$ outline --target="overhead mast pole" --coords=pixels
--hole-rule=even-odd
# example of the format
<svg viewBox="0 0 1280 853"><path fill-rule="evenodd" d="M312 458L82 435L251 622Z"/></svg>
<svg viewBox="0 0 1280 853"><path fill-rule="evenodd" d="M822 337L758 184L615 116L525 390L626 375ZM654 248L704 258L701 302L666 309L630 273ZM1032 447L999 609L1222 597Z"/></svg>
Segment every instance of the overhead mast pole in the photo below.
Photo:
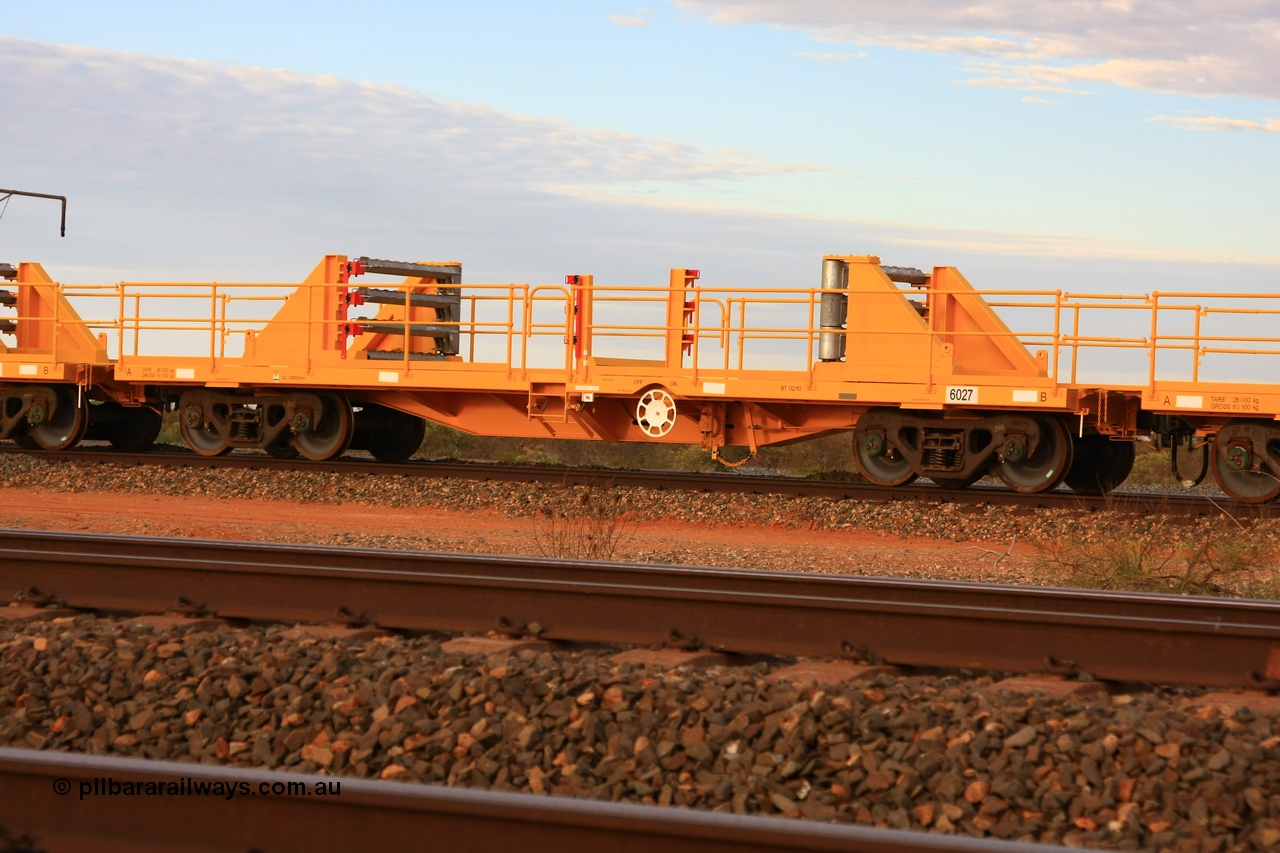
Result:
<svg viewBox="0 0 1280 853"><path fill-rule="evenodd" d="M65 236L67 198L64 196L9 189L0 189L0 202L6 201L11 197L16 195L19 196L57 200L61 202L61 219L60 236Z"/></svg>

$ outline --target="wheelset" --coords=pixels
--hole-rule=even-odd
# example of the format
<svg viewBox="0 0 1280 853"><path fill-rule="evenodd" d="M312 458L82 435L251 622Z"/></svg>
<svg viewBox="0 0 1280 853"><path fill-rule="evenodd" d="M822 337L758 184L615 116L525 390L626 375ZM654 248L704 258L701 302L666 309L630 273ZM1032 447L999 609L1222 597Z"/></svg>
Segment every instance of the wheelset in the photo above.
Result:
<svg viewBox="0 0 1280 853"><path fill-rule="evenodd" d="M1280 429L1270 423L1236 419L1229 422L1219 430L1211 455L1210 467L1215 480L1227 495L1241 503L1260 504L1270 502L1280 495Z"/></svg>
<svg viewBox="0 0 1280 853"><path fill-rule="evenodd" d="M962 477L928 476L939 488L950 491L956 491L968 488L981 479L987 472L985 468L979 470L968 476Z"/></svg>
<svg viewBox="0 0 1280 853"><path fill-rule="evenodd" d="M1026 439L1018 436L1007 437L1001 450L1001 457L994 468L1004 484L1015 491L1031 494L1050 490L1061 482L1072 465L1073 442L1062 420L1055 417L1037 417L1036 421L1040 434L1034 450L1029 447Z"/></svg>
<svg viewBox="0 0 1280 853"><path fill-rule="evenodd" d="M1132 470L1136 455L1136 449L1133 441L1114 441L1105 435L1092 434L1073 438L1073 460L1065 477L1065 484L1078 494L1097 496L1108 494L1127 479Z"/></svg>
<svg viewBox="0 0 1280 853"><path fill-rule="evenodd" d="M28 417L30 423L26 435L38 448L49 451L67 450L76 445L84 437L88 424L87 400L76 386L53 386L54 399L43 405L34 403Z"/></svg>
<svg viewBox="0 0 1280 853"><path fill-rule="evenodd" d="M295 416L295 433L292 438L292 444L303 457L315 461L322 461L338 457L349 447L354 433L354 417L351 405L344 396L337 394L320 395L321 411L306 417L300 413Z"/></svg>
<svg viewBox="0 0 1280 853"><path fill-rule="evenodd" d="M139 406L132 408L120 407L119 420L107 426L105 436L112 447L123 452L141 452L152 446L162 427L162 412L148 406Z"/></svg>
<svg viewBox="0 0 1280 853"><path fill-rule="evenodd" d="M910 461L894 446L887 440L885 430L874 428L856 428L854 434L855 459L864 477L872 483L885 486L901 486L913 482L918 476Z"/></svg>
<svg viewBox="0 0 1280 853"><path fill-rule="evenodd" d="M356 434L351 446L357 449L366 449L378 462L399 463L407 460L421 447L426 431L426 422L420 417L383 406L367 404L356 416Z"/></svg>

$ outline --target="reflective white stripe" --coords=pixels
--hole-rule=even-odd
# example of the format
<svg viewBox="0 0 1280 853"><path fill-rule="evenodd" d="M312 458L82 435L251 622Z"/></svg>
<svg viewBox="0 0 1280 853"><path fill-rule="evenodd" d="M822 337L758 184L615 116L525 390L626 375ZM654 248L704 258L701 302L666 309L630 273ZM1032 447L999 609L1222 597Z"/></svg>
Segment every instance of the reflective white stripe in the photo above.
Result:
<svg viewBox="0 0 1280 853"><path fill-rule="evenodd" d="M19 375L38 375L38 369L37 365L23 364L19 366Z"/></svg>
<svg viewBox="0 0 1280 853"><path fill-rule="evenodd" d="M389 383L399 383L400 376L398 372L390 371L381 371L379 374L379 381Z"/></svg>
<svg viewBox="0 0 1280 853"><path fill-rule="evenodd" d="M726 393L726 387L725 383L711 382L704 382L702 385L702 392L706 394L720 394L722 395Z"/></svg>
<svg viewBox="0 0 1280 853"><path fill-rule="evenodd" d="M192 368L177 368L175 371L175 379L195 379L195 370Z"/></svg>
<svg viewBox="0 0 1280 853"><path fill-rule="evenodd" d="M1012 401L1016 403L1035 403L1039 401L1039 392L1032 390L1012 390Z"/></svg>
<svg viewBox="0 0 1280 853"><path fill-rule="evenodd" d="M598 385L575 385L575 391L593 392L601 390Z"/></svg>
<svg viewBox="0 0 1280 853"><path fill-rule="evenodd" d="M1176 397L1175 406L1182 408L1203 408L1203 396L1197 395L1180 395Z"/></svg>

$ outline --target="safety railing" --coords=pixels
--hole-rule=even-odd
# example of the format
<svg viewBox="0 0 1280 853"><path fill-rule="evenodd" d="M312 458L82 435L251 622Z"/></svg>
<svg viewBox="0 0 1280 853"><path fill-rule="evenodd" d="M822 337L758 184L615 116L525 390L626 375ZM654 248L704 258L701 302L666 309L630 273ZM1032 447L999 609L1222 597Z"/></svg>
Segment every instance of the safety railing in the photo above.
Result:
<svg viewBox="0 0 1280 853"><path fill-rule="evenodd" d="M966 337L1004 337L1029 350L1045 349L1049 379L1066 385L1097 381L1085 370L1084 356L1120 352L1135 357L1124 365L1137 372L1139 385L1153 386L1177 370L1178 381L1201 382L1208 358L1240 355L1257 361L1280 356L1280 294L1225 292L1155 292L1143 295L1010 289L953 292L926 287L901 290L926 305L919 329L879 329L874 334L948 341L961 348ZM665 319L670 287L594 287L590 293L595 313L590 329L595 357L623 356L661 362L670 336L689 336L690 347L678 369L693 375L726 375L760 369L791 369L813 378L820 335L850 333L818 326L822 288L755 289L696 286L681 295L695 304L688 326L669 327ZM353 309L340 316L270 319L290 299L308 298L335 284L288 285L275 282L206 283L124 282L113 285L57 285L58 291L81 313L79 318L60 316L57 299L49 317L16 317L18 323L75 323L94 333L106 332L112 357L140 358L179 355L207 358L216 363L244 356L246 340L269 328L310 340L317 324L325 338L359 322ZM463 343L459 350L463 363L506 364L508 377L525 379L531 371L563 371L567 379L589 367L574 358L573 291L562 285L462 284L462 312L458 320L439 324L456 327ZM975 297L984 300L1009 328L960 331L939 326L942 300ZM1260 384L1273 384L1276 362L1248 369ZM861 297L885 297L887 290L844 290L852 306ZM411 362L405 346L405 370L437 369ZM390 288L422 288L416 284L378 284ZM405 314L406 341L413 321ZM9 290L26 285L6 282Z"/></svg>

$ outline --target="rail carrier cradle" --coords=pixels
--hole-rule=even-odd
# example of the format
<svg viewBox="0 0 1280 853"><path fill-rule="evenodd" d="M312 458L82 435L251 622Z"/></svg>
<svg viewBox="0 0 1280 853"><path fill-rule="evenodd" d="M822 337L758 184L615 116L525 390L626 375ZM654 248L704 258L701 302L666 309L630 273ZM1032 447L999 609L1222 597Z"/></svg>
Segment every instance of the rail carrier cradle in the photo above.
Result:
<svg viewBox="0 0 1280 853"><path fill-rule="evenodd" d="M1170 444L1178 479L1198 483L1209 470L1232 499L1261 503L1280 495L1280 383L1210 381L1205 371L1216 359L1271 371L1280 337L1242 334L1241 322L1280 313L1277 294L1156 293L1134 296L1030 290L978 291L952 266L921 270L883 265L875 255L827 255L809 287L705 287L695 269L672 269L667 283L649 287L599 287L590 275L568 275L563 284L463 284L457 262L411 263L328 255L302 283L175 283L60 284L35 263L0 264L0 438L55 451L91 437L137 451L154 441L163 409L176 410L184 438L196 453L215 456L236 448L260 448L273 455L329 459L357 446L386 461L408 458L422 440L425 419L476 434L698 444L718 458L727 446L755 449L849 431L862 472L874 483L896 486L924 476L947 488L962 488L991 473L1015 490L1036 493L1064 483L1081 493L1105 493L1124 480L1133 464L1135 439ZM1125 385L1081 377L1096 354L1135 364L1140 381ZM1036 320L1035 328L1012 330L1005 317ZM1118 316L1129 335L1106 335Z"/></svg>

